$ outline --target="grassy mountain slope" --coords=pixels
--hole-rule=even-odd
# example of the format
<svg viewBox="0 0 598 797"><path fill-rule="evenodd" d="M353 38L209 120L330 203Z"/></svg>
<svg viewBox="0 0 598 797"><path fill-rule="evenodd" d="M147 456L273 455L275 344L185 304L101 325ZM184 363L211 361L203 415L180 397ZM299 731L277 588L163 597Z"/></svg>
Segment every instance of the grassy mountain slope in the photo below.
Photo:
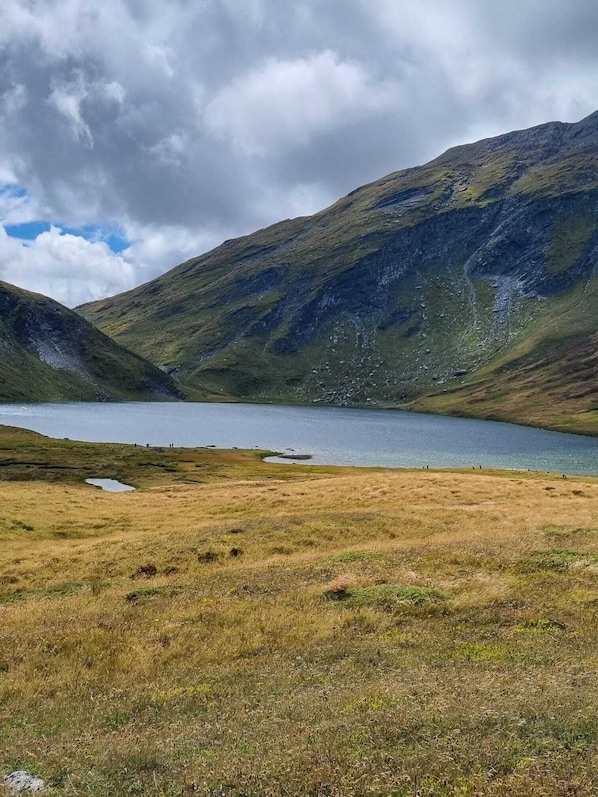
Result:
<svg viewBox="0 0 598 797"><path fill-rule="evenodd" d="M84 315L115 339L172 372L184 384L244 398L374 405L410 405L598 432L596 396L579 389L576 360L584 361L585 386L590 388L596 367L584 357L598 328L596 303L598 250L598 112L577 124L552 123L453 149L424 166L398 172L359 189L313 217L289 220L225 244L128 293L80 308Z"/></svg>
<svg viewBox="0 0 598 797"><path fill-rule="evenodd" d="M469 415L504 420L516 419L520 422L574 432L594 433L598 432L598 407L597 396L598 374L598 333L574 334L567 327L568 316L564 317L560 326L556 324L542 337L538 334L525 340L520 346L510 349L506 358L494 361L487 367L481 369L467 381L443 393L424 397L416 401L418 408L434 412ZM593 317L595 330L598 326L589 303L583 305L587 313L588 326ZM596 291L592 296L596 307Z"/></svg>
<svg viewBox="0 0 598 797"><path fill-rule="evenodd" d="M15 401L50 400L165 399L182 398L182 393L169 377L153 365L140 357L125 350L75 313L48 298L19 289L5 283L0 283L0 400Z"/></svg>

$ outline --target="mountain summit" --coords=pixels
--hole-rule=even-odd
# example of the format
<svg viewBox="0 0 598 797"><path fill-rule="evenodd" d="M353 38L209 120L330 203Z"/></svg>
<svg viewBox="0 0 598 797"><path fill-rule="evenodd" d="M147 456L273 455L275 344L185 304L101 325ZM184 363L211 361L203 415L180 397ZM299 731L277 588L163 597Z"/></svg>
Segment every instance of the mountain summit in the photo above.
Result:
<svg viewBox="0 0 598 797"><path fill-rule="evenodd" d="M167 369L184 385L247 399L413 407L526 422L581 431L598 432L598 407L596 399L598 320L598 112L575 124L554 122L451 149L426 165L400 171L360 188L314 216L284 221L250 235L226 242L213 251L186 262L152 282L121 295L80 308L81 312L116 340Z"/></svg>

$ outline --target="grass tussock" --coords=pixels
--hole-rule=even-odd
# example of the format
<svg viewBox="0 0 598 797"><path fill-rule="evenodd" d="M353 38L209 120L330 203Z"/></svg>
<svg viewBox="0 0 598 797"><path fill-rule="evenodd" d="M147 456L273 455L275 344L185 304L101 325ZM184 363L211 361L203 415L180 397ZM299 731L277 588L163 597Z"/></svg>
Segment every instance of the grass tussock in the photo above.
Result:
<svg viewBox="0 0 598 797"><path fill-rule="evenodd" d="M82 484L90 460L104 473L125 475L126 447L67 445L46 442L54 459L71 465L68 478L41 477L0 482L0 763L3 773L22 768L40 773L58 795L132 795L257 797L263 795L385 795L433 797L455 795L587 795L597 791L598 736L596 668L598 664L598 481L537 475L357 470L267 465L245 452L165 452L177 469L169 474L128 462L139 491L111 495ZM212 469L201 483L186 482L196 463Z"/></svg>

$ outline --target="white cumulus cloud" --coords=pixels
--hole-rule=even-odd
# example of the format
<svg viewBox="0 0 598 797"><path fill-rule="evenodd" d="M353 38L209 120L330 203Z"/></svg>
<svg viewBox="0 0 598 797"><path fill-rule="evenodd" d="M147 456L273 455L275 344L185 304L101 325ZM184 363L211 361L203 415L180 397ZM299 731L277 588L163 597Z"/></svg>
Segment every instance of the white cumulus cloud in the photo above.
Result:
<svg viewBox="0 0 598 797"><path fill-rule="evenodd" d="M24 241L8 236L4 228L0 225L0 277L3 281L50 296L71 307L87 301L123 291L133 286L137 280L136 267L119 255L113 253L105 242L90 242L79 236L62 233L56 226L40 234L33 241Z"/></svg>

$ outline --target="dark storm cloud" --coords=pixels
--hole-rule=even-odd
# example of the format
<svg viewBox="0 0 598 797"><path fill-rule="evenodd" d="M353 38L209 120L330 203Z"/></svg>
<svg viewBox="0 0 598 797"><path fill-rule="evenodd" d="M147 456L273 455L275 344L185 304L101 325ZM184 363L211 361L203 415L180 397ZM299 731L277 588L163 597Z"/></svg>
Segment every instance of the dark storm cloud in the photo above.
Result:
<svg viewBox="0 0 598 797"><path fill-rule="evenodd" d="M78 244L56 232L32 243L15 261L14 241L0 236L0 276L41 290L39 263L44 263L48 279L59 270L61 282L52 283L54 294L71 303L148 278L218 242L287 216L309 213L363 183L391 171L425 161L453 144L557 118L573 121L598 108L598 6L589 0L505 0L495 3L472 0L377 0L376 4L362 0L175 0L5 0L0 11L0 181L25 187L29 198L0 202L0 221L40 218L74 227L89 224L119 226L135 243L119 258L98 242L79 267L71 265Z"/></svg>

